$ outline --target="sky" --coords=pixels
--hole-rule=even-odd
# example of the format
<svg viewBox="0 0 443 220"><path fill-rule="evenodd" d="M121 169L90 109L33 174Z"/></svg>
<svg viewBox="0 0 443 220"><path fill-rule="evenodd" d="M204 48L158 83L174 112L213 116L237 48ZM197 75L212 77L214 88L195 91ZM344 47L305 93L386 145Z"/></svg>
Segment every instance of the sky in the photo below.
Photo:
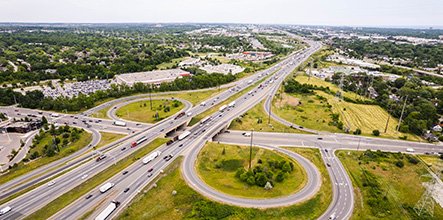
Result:
<svg viewBox="0 0 443 220"><path fill-rule="evenodd" d="M79 23L125 23L129 22L146 23L236 23L279 24L320 25L345 26L410 27L443 27L443 0L0 0L0 22L45 22L56 23L60 22Z"/></svg>

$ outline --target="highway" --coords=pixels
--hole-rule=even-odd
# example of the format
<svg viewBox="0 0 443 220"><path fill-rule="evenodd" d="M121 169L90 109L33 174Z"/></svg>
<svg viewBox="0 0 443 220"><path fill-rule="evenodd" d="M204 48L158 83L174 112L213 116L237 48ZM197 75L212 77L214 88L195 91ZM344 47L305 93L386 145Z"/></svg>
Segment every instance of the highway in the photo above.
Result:
<svg viewBox="0 0 443 220"><path fill-rule="evenodd" d="M182 153L186 155L189 150L196 149L201 146L210 138L212 133L220 131L220 124L225 125L232 119L237 116L240 111L245 111L254 106L257 100L262 99L267 91L264 85L259 91L258 87L254 88L255 93L249 94L245 94L236 100L236 106L243 106L242 108L236 107L229 111L223 113L218 111L212 115L211 120L203 126L197 124L189 130L192 133L183 141L179 141L168 147L162 155L166 155L171 152L175 155ZM152 177L148 177L148 169L141 166L133 165L135 168L132 167L128 168L130 172L123 178L135 183L135 185L122 184L122 186L130 186L130 192L134 189L134 193L125 193L121 191L122 187L116 186L108 192L104 194L98 194L95 189L88 194L93 194L95 199L101 204L91 216L95 216L100 212L113 200L121 202L119 210L127 205L136 194L153 178L158 174L156 172ZM92 208L84 198L79 199L68 207L52 217L56 219L60 217L75 216L79 216L86 211L86 207ZM157 160L147 167L152 167L154 171L163 169L169 164L162 160ZM254 83L263 78L268 74L274 72L274 68L254 75ZM239 91L249 86L250 77L237 84ZM293 68L291 68L284 66L283 71L279 71L275 74L287 73ZM224 95L235 94L233 90L227 90ZM117 175L108 181L116 180L119 175ZM317 183L313 177L315 187ZM207 102L210 108L210 103L214 101ZM134 164L141 164L139 161ZM272 85L278 86L277 83ZM214 102L219 99L215 98ZM115 216L119 211L114 213ZM144 171L137 171L141 169ZM143 172L141 175L139 172Z"/></svg>
<svg viewBox="0 0 443 220"><path fill-rule="evenodd" d="M303 147L316 148L320 149L324 162L329 163L331 167L326 166L331 179L333 191L333 200L325 213L319 219L327 219L333 215L339 219L347 219L351 217L354 199L353 194L352 182L340 161L335 155L334 152L341 149L358 150L365 150L367 149L407 153L406 148L413 148L416 153L425 154L434 154L443 151L440 145L386 139L333 134L318 135L302 134L289 134L266 132L254 132L253 144L258 145L283 146L290 147ZM222 143L235 144L241 144L245 145L249 144L250 138L242 135L245 131L231 131L228 133L223 133L217 136L214 140Z"/></svg>
<svg viewBox="0 0 443 220"><path fill-rule="evenodd" d="M84 163L78 167L70 171L55 179L56 184L50 187L43 185L7 203L10 206L14 209L2 218L9 218L20 219L36 211L54 199L90 178L90 177L112 165L116 161L129 155L132 150L128 145L142 136L146 136L149 140L153 140L156 137L176 128L190 120L190 117L183 117L176 120L174 116L164 120L162 122L151 127L121 144L126 146L127 150L121 151L120 148L114 148L108 152L108 159L106 159L97 163L97 162L91 160ZM274 72L279 69L282 64L278 64L268 69L260 72L237 82L237 92L249 86L249 81L253 81L255 82L263 78L267 75ZM208 103L212 103L215 105L225 100L236 93L234 90L227 90L217 95L215 99L207 101L208 106L196 106L191 110L194 114L198 114L206 110L211 107ZM87 173L88 177L84 179L82 177ZM116 158L113 160L109 158Z"/></svg>
<svg viewBox="0 0 443 220"><path fill-rule="evenodd" d="M109 120L91 119L85 120L90 117L84 117L81 115L66 115L62 114L57 117L52 117L50 112L42 112L40 115L38 110L22 109L16 110L12 108L3 108L3 112L8 114L9 116L22 117L29 115L35 115L38 117L45 116L54 123L60 124L72 124L74 126L82 128L93 134L93 139L89 145L64 158L38 168L28 173L14 179L4 184L0 185L0 197L5 198L29 187L49 179L50 178L70 169L88 160L96 154L92 153L86 155L82 155L89 151L100 142L100 138L101 136L99 132L91 126L86 126L89 124L82 121L91 121L99 123L109 122ZM98 150L104 153L112 149L113 147L118 146L124 141L137 134L134 134L112 143ZM133 122L128 122L126 126L132 126L133 131L140 129L149 129L149 126L148 126ZM185 106L183 111L189 110L193 105L187 101L183 101ZM122 127L111 125L119 129L125 129ZM26 155L26 151L21 151L22 154ZM75 121L79 121L79 123L74 123ZM28 146L31 143L27 143Z"/></svg>

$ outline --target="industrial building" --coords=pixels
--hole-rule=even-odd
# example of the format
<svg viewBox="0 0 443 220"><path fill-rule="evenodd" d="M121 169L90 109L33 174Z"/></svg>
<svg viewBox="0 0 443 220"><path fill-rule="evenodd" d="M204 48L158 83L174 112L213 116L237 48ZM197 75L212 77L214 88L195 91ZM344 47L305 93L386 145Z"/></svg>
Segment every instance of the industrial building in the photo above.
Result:
<svg viewBox="0 0 443 220"><path fill-rule="evenodd" d="M131 86L136 83L140 82L141 83L147 84L160 85L161 83L170 82L174 81L175 79L180 78L184 76L190 76L190 73L186 71L179 69L170 69L168 70L157 70L145 72L141 72L122 74L116 76L116 82L119 84L125 84Z"/></svg>

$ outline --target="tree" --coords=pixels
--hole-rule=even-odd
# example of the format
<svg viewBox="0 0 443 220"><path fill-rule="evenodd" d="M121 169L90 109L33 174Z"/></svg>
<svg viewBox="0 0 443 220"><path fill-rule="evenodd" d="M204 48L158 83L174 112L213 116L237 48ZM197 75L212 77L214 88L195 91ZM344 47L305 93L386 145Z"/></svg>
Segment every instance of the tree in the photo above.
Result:
<svg viewBox="0 0 443 220"><path fill-rule="evenodd" d="M373 130L372 134L375 136L379 136L380 135L380 131L378 130Z"/></svg>
<svg viewBox="0 0 443 220"><path fill-rule="evenodd" d="M355 135L360 135L362 132L360 128L358 128L352 133Z"/></svg>

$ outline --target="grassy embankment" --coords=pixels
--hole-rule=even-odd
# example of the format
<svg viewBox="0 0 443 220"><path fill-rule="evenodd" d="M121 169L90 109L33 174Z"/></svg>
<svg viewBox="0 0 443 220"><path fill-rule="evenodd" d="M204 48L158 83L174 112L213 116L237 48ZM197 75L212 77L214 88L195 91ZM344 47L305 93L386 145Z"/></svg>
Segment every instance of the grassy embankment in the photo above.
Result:
<svg viewBox="0 0 443 220"><path fill-rule="evenodd" d="M390 116L389 113L378 105L358 104L343 101L332 95L322 91L316 90L314 95L286 94L299 100L299 104L295 106L286 105L277 107L280 100L277 98L273 100L274 112L281 117L285 119L305 127L322 131L335 132L344 132L332 124L331 113L339 114L340 121L342 121L345 127L349 127L350 131L354 131L358 128L362 130L362 135L371 136L374 130L380 130L380 137L387 138L398 138L406 136L408 140L417 141L421 139L415 135L402 133L396 131L398 120ZM310 84L318 86L328 87L331 91L336 92L340 89L333 84L314 77L310 78L304 75L298 75L294 78L302 84ZM343 96L353 100L368 100L352 92L344 92ZM389 116L390 118L386 133L384 131Z"/></svg>
<svg viewBox="0 0 443 220"><path fill-rule="evenodd" d="M218 203L207 199L199 194L187 185L180 173L180 168L181 158L178 158L166 169L164 174L159 181L154 181L157 187L153 188L147 192L136 196L132 203L117 219L203 219L255 219L259 220L276 219L314 219L319 217L327 208L332 198L332 192L330 180L328 174L317 149L303 149L293 148L292 150L304 156L316 165L322 174L323 178L323 182L320 191L312 198L302 203L288 207L267 209L242 208ZM177 195L172 195L172 191L176 191ZM147 187L149 189L152 185Z"/></svg>
<svg viewBox="0 0 443 220"><path fill-rule="evenodd" d="M176 100L168 100L166 99L162 100L158 100L154 99L152 102L152 110L149 100L138 101L130 103L117 109L116 116L126 120L133 121L148 123L154 123L162 120L174 114L184 108L184 104ZM158 117L156 118L155 114L158 114Z"/></svg>
<svg viewBox="0 0 443 220"><path fill-rule="evenodd" d="M25 218L31 220L43 219L47 219L82 196L88 192L101 184L111 177L125 169L132 164L137 161L145 155L159 147L161 145L167 142L168 139L158 138L146 145L137 149L137 150L127 157L117 162L116 165L113 165L96 175L92 177L83 183L77 186L73 189L57 198L49 203L39 210Z"/></svg>
<svg viewBox="0 0 443 220"><path fill-rule="evenodd" d="M413 209L414 205L418 202L425 189L424 185L425 181L429 181L429 177L422 176L428 174L424 164L414 156L400 153L373 152L339 151L337 154L351 178L354 187L355 205L352 219L443 219L443 208L436 204L433 218L428 215L417 216Z"/></svg>
<svg viewBox="0 0 443 220"><path fill-rule="evenodd" d="M199 176L204 182L213 188L227 194L239 197L252 198L267 198L287 196L294 193L303 188L307 181L307 177L303 168L295 161L285 155L261 148L255 147L252 148L252 160L251 167L253 168L258 165L262 167L269 161L290 161L294 164L294 168L282 182L275 182L272 190L266 190L262 187L255 185L249 185L235 176L237 169L241 168L248 169L249 146L242 146L219 144L210 141L201 151L198 156L198 160L196 165ZM257 163L260 160L262 164ZM277 175L274 172L274 177Z"/></svg>

